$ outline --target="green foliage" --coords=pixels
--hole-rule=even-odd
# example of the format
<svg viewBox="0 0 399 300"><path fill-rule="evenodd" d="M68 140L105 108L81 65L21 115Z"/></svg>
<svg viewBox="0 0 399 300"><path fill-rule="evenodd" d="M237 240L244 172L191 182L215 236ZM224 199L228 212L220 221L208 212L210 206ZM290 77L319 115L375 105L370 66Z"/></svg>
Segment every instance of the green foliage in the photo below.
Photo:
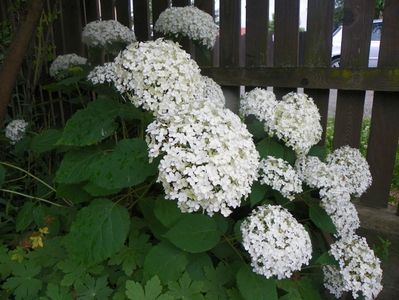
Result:
<svg viewBox="0 0 399 300"><path fill-rule="evenodd" d="M56 144L57 142L60 138L62 133L60 130L54 129L49 129L43 131L39 134L35 136L32 138L30 147L32 151L38 154L42 154L42 153L50 151L56 148Z"/></svg>
<svg viewBox="0 0 399 300"><path fill-rule="evenodd" d="M127 237L130 224L128 211L124 208L106 199L96 199L88 206L79 211L75 221L72 225L69 234L64 237L64 242L69 253L74 258L87 264L95 264L105 259L110 257L122 248Z"/></svg>
<svg viewBox="0 0 399 300"><path fill-rule="evenodd" d="M248 266L244 265L238 270L236 279L237 285L242 296L246 300L251 300L255 299L264 300L278 300L276 286L274 279L267 279L264 277L256 274L252 272Z"/></svg>
<svg viewBox="0 0 399 300"><path fill-rule="evenodd" d="M148 280L144 287L138 282L128 280L126 283L126 295L128 299L135 300L166 300L173 299L172 297L166 294L162 294L162 287L159 277L155 276Z"/></svg>

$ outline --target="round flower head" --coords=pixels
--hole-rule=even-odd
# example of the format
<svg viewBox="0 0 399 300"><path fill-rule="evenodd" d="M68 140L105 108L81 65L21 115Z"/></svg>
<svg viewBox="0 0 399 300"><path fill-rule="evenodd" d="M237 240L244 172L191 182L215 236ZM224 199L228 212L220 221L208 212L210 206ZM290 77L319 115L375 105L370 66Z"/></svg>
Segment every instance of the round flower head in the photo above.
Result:
<svg viewBox="0 0 399 300"><path fill-rule="evenodd" d="M24 137L28 124L25 120L21 119L15 119L17 120L13 120L9 123L8 124L5 129L5 135L9 140L10 138L10 143L14 145Z"/></svg>
<svg viewBox="0 0 399 300"><path fill-rule="evenodd" d="M279 279L287 278L291 277L292 273L301 269L303 265L307 265L311 259L312 247L310 238L308 233L302 225L285 209L280 206L264 205L255 209L247 219L245 219L241 225L241 231L243 238L243 246L247 250L251 257L251 265L255 273L262 275L268 278L275 276Z"/></svg>
<svg viewBox="0 0 399 300"><path fill-rule="evenodd" d="M323 268L325 279L325 287L337 297L340 297L344 291L352 292L353 299L357 299L361 294L367 300L371 300L376 298L382 289L381 281L382 279L382 270L380 265L380 261L375 255L372 249L369 248L365 239L356 235L344 237L332 244L329 252L335 259L340 266L328 266Z"/></svg>
<svg viewBox="0 0 399 300"><path fill-rule="evenodd" d="M182 50L179 45L170 41L165 41L160 38L155 41L151 41L140 43L131 44L122 52L115 59L116 88L122 93L126 93L131 102L137 107L141 107L152 112L156 117L167 117L183 111L184 105L203 98L203 84L201 80L200 70L195 61L191 59L189 54Z"/></svg>
<svg viewBox="0 0 399 300"><path fill-rule="evenodd" d="M302 183L298 175L291 165L287 162L282 159L269 156L268 155L267 159L262 159L260 163L260 182L271 187L275 190L279 191L283 196L291 200L294 199L296 194L302 192Z"/></svg>
<svg viewBox="0 0 399 300"><path fill-rule="evenodd" d="M67 72L66 72L69 68L73 66L84 65L87 63L87 59L83 57L79 56L75 54L64 54L66 55L61 55L56 58L52 63L50 66L49 71L50 76L59 80L65 78L67 74Z"/></svg>
<svg viewBox="0 0 399 300"><path fill-rule="evenodd" d="M104 21L94 21L87 24L83 29L82 35L82 39L83 43L90 47L99 48L108 48L114 45L119 44L130 44L136 40L134 32L130 29L115 20L106 20Z"/></svg>
<svg viewBox="0 0 399 300"><path fill-rule="evenodd" d="M243 116L247 116L252 115L256 117L260 121L264 122L266 127L268 123L273 123L277 101L274 93L260 88L256 88L246 93L240 102L240 114Z"/></svg>
<svg viewBox="0 0 399 300"><path fill-rule="evenodd" d="M265 130L268 131L271 136L275 136L284 142L288 146L292 148L298 155L303 155L307 154L311 147L321 140L322 128L320 122L320 115L317 107L311 98L304 94L298 94L293 92L284 96L282 100L277 103L275 110L274 119L265 121Z"/></svg>
<svg viewBox="0 0 399 300"><path fill-rule="evenodd" d="M239 206L242 198L250 193L252 183L257 178L258 156L251 135L237 116L229 110L220 108L209 102L201 108L197 108L186 114L171 117L167 123L157 120L147 127L147 143L149 147L149 157L152 158L164 153L159 165L159 175L158 179L163 185L167 199L176 200L182 212L204 211L209 215L219 212L225 216L231 214L231 209Z"/></svg>
<svg viewBox="0 0 399 300"><path fill-rule="evenodd" d="M214 102L216 105L222 108L225 106L225 98L222 90L220 86L212 79L206 76L202 76L202 80L204 84L204 98L208 101Z"/></svg>
<svg viewBox="0 0 399 300"><path fill-rule="evenodd" d="M114 70L114 64L112 63L105 63L104 65L96 66L88 75L88 80L94 84L102 84L106 83L113 84L116 80L116 76Z"/></svg>
<svg viewBox="0 0 399 300"><path fill-rule="evenodd" d="M295 168L301 180L306 183L309 187L313 188L317 188L330 187L335 183L335 176L330 171L325 163L321 161L318 157L312 156L300 156L296 161Z"/></svg>
<svg viewBox="0 0 399 300"><path fill-rule="evenodd" d="M363 157L358 149L352 148L348 146L343 146L332 153L328 155L326 161L330 169L333 173L338 175L340 179L340 184L351 194L353 194L359 197L365 192L372 183L372 179L368 164L364 157Z"/></svg>
<svg viewBox="0 0 399 300"><path fill-rule="evenodd" d="M196 41L210 49L214 46L219 30L211 15L193 6L187 6L185 7L171 7L162 12L155 24L154 30L163 34L176 37L187 37L192 40Z"/></svg>
<svg viewBox="0 0 399 300"><path fill-rule="evenodd" d="M337 231L335 235L337 237L343 237L355 234L355 232L360 226L360 222L356 208L354 204L350 200L350 194L345 193L334 196L326 197L322 198L320 203L321 205L330 217Z"/></svg>

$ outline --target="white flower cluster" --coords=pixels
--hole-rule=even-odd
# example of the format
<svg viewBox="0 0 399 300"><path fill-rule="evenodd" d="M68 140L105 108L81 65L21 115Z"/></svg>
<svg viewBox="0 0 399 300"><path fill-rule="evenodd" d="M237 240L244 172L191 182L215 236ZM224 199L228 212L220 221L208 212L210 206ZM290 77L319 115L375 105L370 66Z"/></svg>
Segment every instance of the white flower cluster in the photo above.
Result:
<svg viewBox="0 0 399 300"><path fill-rule="evenodd" d="M261 159L259 170L260 170L260 182L269 186L273 189L278 191L285 197L291 200L295 199L295 195L302 192L302 182L293 167L287 162L282 159L269 156L268 155L267 159Z"/></svg>
<svg viewBox="0 0 399 300"><path fill-rule="evenodd" d="M114 69L114 63L105 63L104 65L100 65L95 67L88 75L88 80L94 84L101 84L108 83L113 84L116 80L116 75Z"/></svg>
<svg viewBox="0 0 399 300"><path fill-rule="evenodd" d="M317 107L311 98L304 94L292 93L283 96L282 100L277 102L273 96L272 93L258 88L246 94L241 104L241 111L244 115L248 115L252 114L265 124L265 129L271 136L275 136L282 141L288 146L292 148L298 155L306 155L312 146L316 144L321 139L322 129L320 122L320 115Z"/></svg>
<svg viewBox="0 0 399 300"><path fill-rule="evenodd" d="M371 184L372 178L367 161L363 158L359 150L345 146L336 150L326 157L326 163L322 162L316 157L302 157L297 160L296 165L296 169L302 181L311 187L320 189L321 205L330 216L337 230L336 237L343 237L354 234L356 230L360 227L360 221L356 209L351 201L351 195L360 196L364 193Z"/></svg>
<svg viewBox="0 0 399 300"><path fill-rule="evenodd" d="M188 37L189 39L200 42L203 45L212 50L219 32L218 26L214 21L211 15L193 6L187 6L185 7L171 7L162 12L155 24L154 30L167 35Z"/></svg>
<svg viewBox="0 0 399 300"><path fill-rule="evenodd" d="M14 145L24 137L28 124L25 120L21 119L15 119L17 120L13 120L9 123L8 124L5 129L5 136L9 139L11 144Z"/></svg>
<svg viewBox="0 0 399 300"><path fill-rule="evenodd" d="M202 81L204 84L204 98L208 101L214 102L214 103L220 107L225 107L225 98L222 90L220 86L212 79L206 76L202 76Z"/></svg>
<svg viewBox="0 0 399 300"><path fill-rule="evenodd" d="M276 105L277 105L277 101L274 93L260 88L256 88L246 93L240 102L240 114L243 116L248 116L252 115L256 117L260 121L264 122L266 127L268 123L273 123ZM267 126L266 131L269 130Z"/></svg>
<svg viewBox="0 0 399 300"><path fill-rule="evenodd" d="M376 298L382 289L381 281L382 279L382 270L380 265L380 261L375 255L372 249L369 248L365 239L356 235L352 235L341 239L331 245L330 254L339 262L339 267L333 266L327 266L323 268L325 279L325 287L338 298L346 291L351 292L354 299L362 295L365 300L371 300Z"/></svg>
<svg viewBox="0 0 399 300"><path fill-rule="evenodd" d="M111 46L116 43L130 44L136 40L134 32L130 29L115 20L107 20L103 21L94 21L87 24L83 29L82 36L82 40L87 46L91 47L102 48Z"/></svg>
<svg viewBox="0 0 399 300"><path fill-rule="evenodd" d="M159 165L159 175L158 179L163 185L167 199L177 200L179 208L184 212L204 211L210 215L220 211L225 217L231 213L231 209L239 206L242 198L248 195L251 189L252 182L256 180L259 157L250 134L237 115L226 109L221 108L212 103L204 102L202 106L196 106L190 111L184 114L178 114L170 118L168 122L157 120L147 127L147 143L149 147L149 157L155 157L164 154Z"/></svg>
<svg viewBox="0 0 399 300"><path fill-rule="evenodd" d="M241 225L241 231L243 238L243 246L247 250L251 257L251 265L255 273L262 275L268 278L275 275L279 279L287 278L291 277L292 273L301 269L303 265L307 265L311 259L312 247L310 237L308 233L302 225L285 209L280 206L264 205L255 209L247 219L245 219Z"/></svg>
<svg viewBox="0 0 399 300"><path fill-rule="evenodd" d="M184 106L203 98L203 88L204 84L201 81L200 69L194 60L174 42L157 39L158 40L148 42L131 44L122 52L115 59L116 88L122 93L126 93L133 104L138 107L142 107L153 112L156 117L164 117L180 113L184 110Z"/></svg>
<svg viewBox="0 0 399 300"><path fill-rule="evenodd" d="M87 59L83 57L79 56L75 54L67 54L63 55L60 55L54 60L50 66L49 71L50 76L57 79L61 79L65 78L65 73L70 67L80 65L84 65L87 63Z"/></svg>

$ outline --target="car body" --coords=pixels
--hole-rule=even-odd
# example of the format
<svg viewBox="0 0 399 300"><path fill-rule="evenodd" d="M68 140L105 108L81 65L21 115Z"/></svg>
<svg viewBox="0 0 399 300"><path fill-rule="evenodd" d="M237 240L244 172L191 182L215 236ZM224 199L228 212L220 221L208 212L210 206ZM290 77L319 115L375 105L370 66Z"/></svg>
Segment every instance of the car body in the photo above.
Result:
<svg viewBox="0 0 399 300"><path fill-rule="evenodd" d="M369 61L368 66L371 67L377 67L378 61L378 57L380 45L381 33L382 23L382 19L378 19L373 21L372 33L371 37L369 57ZM332 49L332 54L331 67L339 67L340 65L341 50L342 38L342 32L343 30L342 25L337 28L333 34Z"/></svg>

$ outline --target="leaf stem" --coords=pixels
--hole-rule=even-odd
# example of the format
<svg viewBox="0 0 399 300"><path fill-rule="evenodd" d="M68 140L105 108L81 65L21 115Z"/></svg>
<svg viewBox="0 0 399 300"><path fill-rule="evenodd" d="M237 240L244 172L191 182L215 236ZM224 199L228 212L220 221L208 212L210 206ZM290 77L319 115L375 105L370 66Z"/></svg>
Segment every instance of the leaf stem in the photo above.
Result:
<svg viewBox="0 0 399 300"><path fill-rule="evenodd" d="M0 189L0 191L1 191L5 192L22 196L30 199L37 200L53 205L59 207L66 207L62 205L61 205L45 199L38 197L31 196L29 195L14 191L6 189Z"/></svg>

